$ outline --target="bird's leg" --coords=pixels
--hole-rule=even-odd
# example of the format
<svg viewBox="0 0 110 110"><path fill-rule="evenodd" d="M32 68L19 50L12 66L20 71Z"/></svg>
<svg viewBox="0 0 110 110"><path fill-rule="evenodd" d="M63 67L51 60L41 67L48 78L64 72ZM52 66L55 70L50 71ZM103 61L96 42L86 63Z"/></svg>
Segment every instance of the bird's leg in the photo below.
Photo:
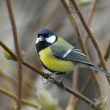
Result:
<svg viewBox="0 0 110 110"><path fill-rule="evenodd" d="M62 83L64 79L64 74L62 74L60 80L58 81Z"/></svg>
<svg viewBox="0 0 110 110"><path fill-rule="evenodd" d="M47 84L47 83L52 81L54 78L52 76L55 74L48 74L49 78L48 76L48 79L45 79L43 76L42 79L43 84ZM44 83L44 78L46 81Z"/></svg>
<svg viewBox="0 0 110 110"><path fill-rule="evenodd" d="M58 81L59 85L58 83L59 87L58 85L59 89L60 87L64 87L63 82L62 84L64 77L64 73L56 72L52 73L54 74L49 75L48 79L47 79L45 83L44 81L44 77L42 77L42 80L43 84L46 84L54 79L52 76L56 74L61 76L60 80Z"/></svg>
<svg viewBox="0 0 110 110"><path fill-rule="evenodd" d="M46 79L45 83L44 80L46 78L42 77L42 80L43 84L47 84L51 79L51 75L49 75L48 79Z"/></svg>
<svg viewBox="0 0 110 110"><path fill-rule="evenodd" d="M57 82L59 82L59 86L64 86L63 83L64 78L64 74L61 74L61 77L59 81Z"/></svg>
<svg viewBox="0 0 110 110"><path fill-rule="evenodd" d="M59 82L62 82L64 78L65 73L59 72L53 72L53 75L56 75L54 74L59 75L61 76L61 80L60 78Z"/></svg>
<svg viewBox="0 0 110 110"><path fill-rule="evenodd" d="M48 82L48 81L47 79L45 83L44 79L46 78L42 77L42 80L43 84L47 84Z"/></svg>

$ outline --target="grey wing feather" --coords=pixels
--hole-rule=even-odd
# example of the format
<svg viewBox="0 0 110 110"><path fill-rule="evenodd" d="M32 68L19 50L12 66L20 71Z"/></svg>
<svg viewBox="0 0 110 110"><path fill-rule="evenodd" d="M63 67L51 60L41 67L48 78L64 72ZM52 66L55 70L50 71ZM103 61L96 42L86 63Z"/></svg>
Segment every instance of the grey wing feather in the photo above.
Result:
<svg viewBox="0 0 110 110"><path fill-rule="evenodd" d="M73 48L73 46L71 46L68 42L68 46L66 42L66 46L65 43L53 43L55 44L51 45L51 49L54 56L58 57L63 58L63 55L66 53L64 52L68 52L66 51Z"/></svg>
<svg viewBox="0 0 110 110"><path fill-rule="evenodd" d="M80 50L77 49L71 45L67 42L65 41L66 42L58 43L54 43L51 47L52 52L54 56L61 58L65 60L68 60L77 62L89 65L93 65L92 64L88 59L85 54L81 53ZM69 50L72 50L67 54L64 58L64 54Z"/></svg>

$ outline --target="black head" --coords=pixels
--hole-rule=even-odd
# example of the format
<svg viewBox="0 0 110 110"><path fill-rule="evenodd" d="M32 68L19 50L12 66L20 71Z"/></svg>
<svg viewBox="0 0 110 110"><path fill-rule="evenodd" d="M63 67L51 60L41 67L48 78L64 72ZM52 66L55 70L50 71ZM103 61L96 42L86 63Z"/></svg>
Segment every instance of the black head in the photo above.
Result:
<svg viewBox="0 0 110 110"><path fill-rule="evenodd" d="M51 45L57 41L57 36L51 31L47 29L45 29L41 30L38 34L38 36L36 40L36 47L38 52L43 49Z"/></svg>

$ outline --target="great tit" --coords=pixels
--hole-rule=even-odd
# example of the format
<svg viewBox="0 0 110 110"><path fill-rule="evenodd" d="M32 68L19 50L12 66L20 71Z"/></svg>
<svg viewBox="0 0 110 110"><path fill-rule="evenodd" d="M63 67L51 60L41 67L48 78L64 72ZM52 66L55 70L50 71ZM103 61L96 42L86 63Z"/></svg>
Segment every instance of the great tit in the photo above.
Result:
<svg viewBox="0 0 110 110"><path fill-rule="evenodd" d="M85 54L84 54L79 50L60 37L59 37L51 31L47 29L45 29L41 30L38 34L38 37L37 37L35 45L37 50L38 56L41 62L44 67L45 68L50 71L51 71L51 74L59 74L68 73L74 70L75 65L80 64L86 65L87 66L97 71L99 71L104 74L110 76L110 74L106 71L100 68L94 64L89 60Z"/></svg>

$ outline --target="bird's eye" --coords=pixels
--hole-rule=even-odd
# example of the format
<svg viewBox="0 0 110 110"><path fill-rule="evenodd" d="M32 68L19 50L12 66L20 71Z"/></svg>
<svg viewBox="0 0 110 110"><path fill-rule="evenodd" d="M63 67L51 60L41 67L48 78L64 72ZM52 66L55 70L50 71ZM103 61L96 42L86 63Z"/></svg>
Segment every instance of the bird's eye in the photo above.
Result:
<svg viewBox="0 0 110 110"><path fill-rule="evenodd" d="M51 36L49 35L47 35L47 38Z"/></svg>

